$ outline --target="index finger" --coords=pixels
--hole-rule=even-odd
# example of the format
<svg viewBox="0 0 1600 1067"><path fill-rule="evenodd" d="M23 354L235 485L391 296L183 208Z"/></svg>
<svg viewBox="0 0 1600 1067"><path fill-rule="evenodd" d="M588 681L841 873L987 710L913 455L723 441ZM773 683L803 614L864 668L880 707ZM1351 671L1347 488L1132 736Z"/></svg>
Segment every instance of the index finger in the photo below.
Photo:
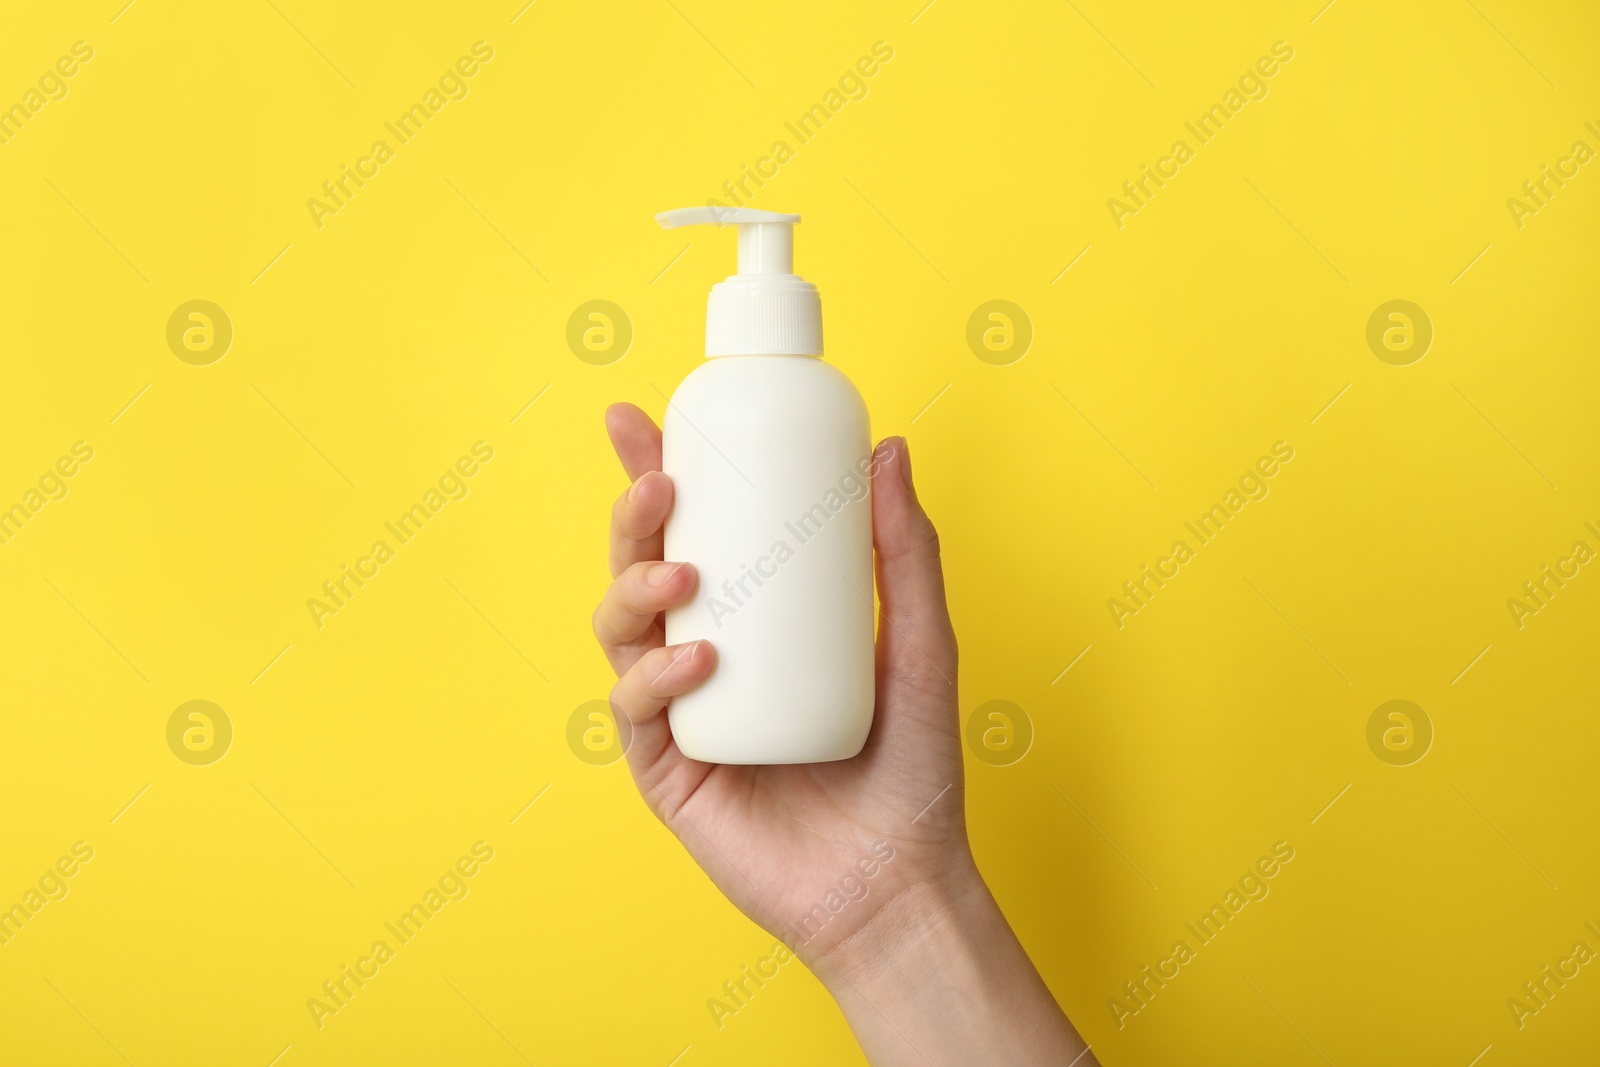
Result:
<svg viewBox="0 0 1600 1067"><path fill-rule="evenodd" d="M627 403L616 403L607 408L605 420L610 439L630 481L635 481L645 472L662 470L661 432L647 414L637 406Z"/></svg>

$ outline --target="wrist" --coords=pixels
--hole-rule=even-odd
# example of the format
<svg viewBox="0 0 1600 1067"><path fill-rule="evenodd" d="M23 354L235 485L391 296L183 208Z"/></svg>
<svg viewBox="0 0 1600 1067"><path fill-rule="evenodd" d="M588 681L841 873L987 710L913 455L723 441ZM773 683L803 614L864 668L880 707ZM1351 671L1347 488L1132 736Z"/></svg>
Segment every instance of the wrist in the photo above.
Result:
<svg viewBox="0 0 1600 1067"><path fill-rule="evenodd" d="M836 997L842 987L881 984L899 974L906 966L929 962L934 955L963 950L973 920L999 910L970 856L931 876L900 887L857 932L816 959L805 961L813 972Z"/></svg>
<svg viewBox="0 0 1600 1067"><path fill-rule="evenodd" d="M809 965L840 1006L869 1059L876 1066L1002 1062L1019 1067L1073 1062L1086 1048L1037 973L970 858L945 874L901 889L861 930ZM1094 1067L1092 1054L1077 1059L1078 1067Z"/></svg>

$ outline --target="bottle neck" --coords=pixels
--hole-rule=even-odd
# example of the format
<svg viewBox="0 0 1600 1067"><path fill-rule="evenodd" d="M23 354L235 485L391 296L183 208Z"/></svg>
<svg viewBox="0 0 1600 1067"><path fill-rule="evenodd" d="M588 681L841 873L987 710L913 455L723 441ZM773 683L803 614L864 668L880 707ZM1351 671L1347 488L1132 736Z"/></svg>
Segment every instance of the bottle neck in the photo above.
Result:
<svg viewBox="0 0 1600 1067"><path fill-rule="evenodd" d="M724 354L714 355L709 353L704 357L708 360L761 359L800 360L815 360L819 361L824 357L820 354L765 353Z"/></svg>

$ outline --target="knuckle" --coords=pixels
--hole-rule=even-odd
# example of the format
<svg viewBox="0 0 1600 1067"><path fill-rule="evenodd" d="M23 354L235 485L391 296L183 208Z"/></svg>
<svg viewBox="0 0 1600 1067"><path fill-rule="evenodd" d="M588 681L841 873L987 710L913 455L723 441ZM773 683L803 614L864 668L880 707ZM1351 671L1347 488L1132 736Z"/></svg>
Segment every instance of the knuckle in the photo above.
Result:
<svg viewBox="0 0 1600 1067"><path fill-rule="evenodd" d="M613 505L613 524L618 531L630 539L636 540L641 539L649 534L648 520L642 512L639 504L630 499L630 492L625 492Z"/></svg>
<svg viewBox="0 0 1600 1067"><path fill-rule="evenodd" d="M608 699L614 719L620 722L627 718L631 723L631 718L628 714L625 703L627 695L625 685L626 674L611 688Z"/></svg>
<svg viewBox="0 0 1600 1067"><path fill-rule="evenodd" d="M672 665L675 650L666 646L658 646L648 651L639 661L636 666L640 673L641 679L653 686L655 680Z"/></svg>

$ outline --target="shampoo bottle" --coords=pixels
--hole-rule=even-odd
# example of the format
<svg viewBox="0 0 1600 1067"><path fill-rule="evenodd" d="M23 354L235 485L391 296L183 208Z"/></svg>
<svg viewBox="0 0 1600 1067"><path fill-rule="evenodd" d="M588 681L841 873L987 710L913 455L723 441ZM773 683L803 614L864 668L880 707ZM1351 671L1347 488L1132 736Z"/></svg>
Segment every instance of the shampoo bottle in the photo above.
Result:
<svg viewBox="0 0 1600 1067"><path fill-rule="evenodd" d="M797 764L847 759L860 753L871 727L874 706L873 587L870 486L871 452L868 413L860 394L842 373L822 360L821 306L817 289L793 273L793 226L800 216L753 210L708 207L669 211L656 217L664 228L703 223L738 226L738 273L712 287L707 306L706 361L685 378L670 400L663 422L663 470L674 481L674 503L665 525L665 559L695 564L699 579L694 600L666 612L667 643L707 639L716 649L717 665L702 686L671 701L670 728L684 756L721 764Z"/></svg>

